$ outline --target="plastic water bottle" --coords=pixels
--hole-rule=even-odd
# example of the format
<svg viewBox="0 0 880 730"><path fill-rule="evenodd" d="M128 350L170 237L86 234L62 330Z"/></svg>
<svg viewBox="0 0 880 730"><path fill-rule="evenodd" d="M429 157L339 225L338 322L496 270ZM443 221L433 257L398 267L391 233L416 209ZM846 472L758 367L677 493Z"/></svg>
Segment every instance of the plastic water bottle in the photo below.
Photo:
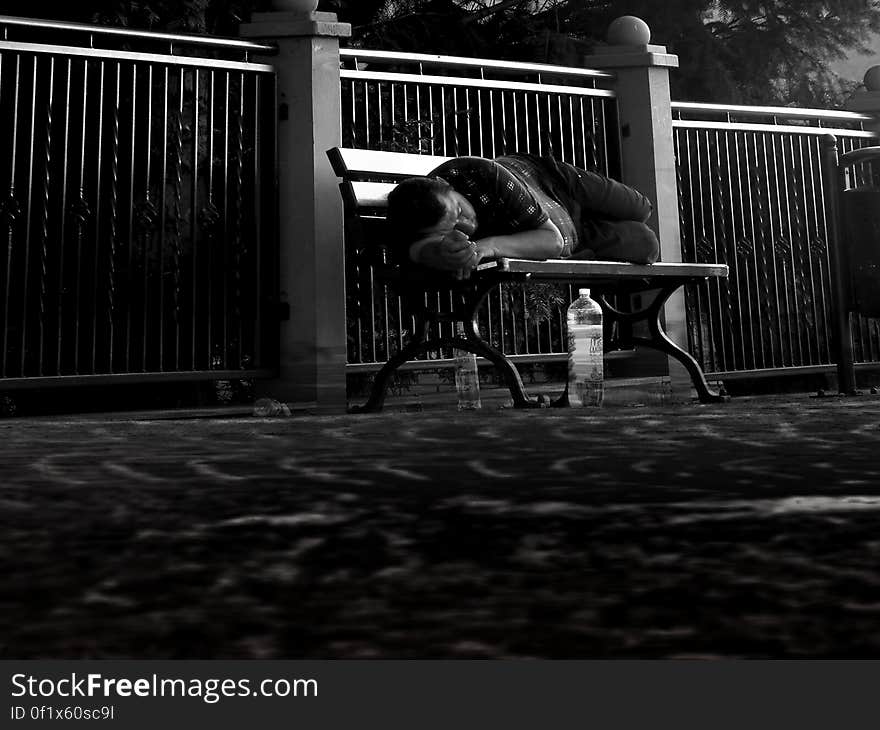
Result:
<svg viewBox="0 0 880 730"><path fill-rule="evenodd" d="M602 311L599 304L590 298L590 290L582 287L579 291L579 298L569 306L567 313L568 349L568 398L571 406L602 406L604 397L603 342Z"/></svg>
<svg viewBox="0 0 880 730"><path fill-rule="evenodd" d="M458 410L472 410L481 409L479 378L476 356L466 350L454 349L455 384L458 400ZM456 335L464 337L464 331L462 323L456 323Z"/></svg>

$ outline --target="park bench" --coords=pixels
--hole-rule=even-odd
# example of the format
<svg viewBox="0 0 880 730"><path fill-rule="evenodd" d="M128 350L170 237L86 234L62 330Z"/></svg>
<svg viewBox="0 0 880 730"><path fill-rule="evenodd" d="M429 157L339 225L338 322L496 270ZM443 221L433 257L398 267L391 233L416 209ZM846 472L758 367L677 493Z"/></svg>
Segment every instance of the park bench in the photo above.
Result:
<svg viewBox="0 0 880 730"><path fill-rule="evenodd" d="M346 212L348 235L359 236L358 248L372 265L378 280L388 285L411 306L416 323L409 342L387 360L375 377L368 401L353 411L380 411L390 379L398 367L423 353L450 346L480 355L495 365L504 378L516 407L532 407L538 404L526 394L520 374L511 359L480 336L477 318L479 309L487 294L501 283L546 280L571 283L590 288L603 311L609 331L616 322L626 332L625 347L639 345L657 349L675 358L685 367L701 402L717 402L726 398L710 389L698 361L670 339L664 330L662 315L664 303L680 286L701 282L711 277L727 277L728 267L722 264L657 263L645 266L623 262L565 259L533 260L506 258L482 264L469 279L457 280L448 274L392 259L391 248L383 231L387 194L401 178L427 174L449 157L341 148L333 148L327 153L335 173L341 180L340 187ZM455 336L431 336L432 324L451 322ZM616 302L641 294L642 305L631 311ZM646 322L648 336L632 335L632 323ZM621 344L606 342L606 350Z"/></svg>

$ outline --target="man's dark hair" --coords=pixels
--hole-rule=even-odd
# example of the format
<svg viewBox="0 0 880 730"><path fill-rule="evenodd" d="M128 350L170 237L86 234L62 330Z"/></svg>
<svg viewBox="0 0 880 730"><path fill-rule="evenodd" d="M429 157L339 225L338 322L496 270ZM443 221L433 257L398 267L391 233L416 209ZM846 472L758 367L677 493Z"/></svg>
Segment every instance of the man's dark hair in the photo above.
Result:
<svg viewBox="0 0 880 730"><path fill-rule="evenodd" d="M408 247L417 238L420 231L438 222L446 210L441 198L442 194L451 189L450 185L440 178L424 177L413 177L401 181L388 195L387 219L393 240L395 251L405 254Z"/></svg>

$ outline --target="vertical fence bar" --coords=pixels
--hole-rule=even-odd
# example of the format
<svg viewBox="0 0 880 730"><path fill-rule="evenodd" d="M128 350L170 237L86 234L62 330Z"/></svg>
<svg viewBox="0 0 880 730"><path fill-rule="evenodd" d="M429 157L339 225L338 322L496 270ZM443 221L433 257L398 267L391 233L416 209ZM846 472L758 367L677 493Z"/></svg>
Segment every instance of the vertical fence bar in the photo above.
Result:
<svg viewBox="0 0 880 730"><path fill-rule="evenodd" d="M816 304L816 284L812 266L809 201L811 189L808 185L808 175L811 167L809 158L804 156L804 148L808 143L808 139L800 139L798 146L799 163L802 173L800 177L800 188L798 192L802 199L801 238L801 263L803 270L803 282L801 290L804 295L806 312L805 311L806 341L806 363L812 363L816 356L813 348L818 355L819 345L819 337Z"/></svg>
<svg viewBox="0 0 880 730"><path fill-rule="evenodd" d="M183 226L183 122L185 82L184 70L180 68L177 74L177 107L174 119L173 137L174 157L174 174L172 182L174 188L173 211L174 228L173 235L173 296L174 342L174 370L181 370L182 330L181 324L182 314L182 248Z"/></svg>
<svg viewBox="0 0 880 730"><path fill-rule="evenodd" d="M158 253L158 274L157 291L158 300L157 335L158 360L157 371L162 372L166 370L165 351L165 307L165 263L166 233L168 224L167 209L168 158L169 154L168 143L170 106L169 101L170 81L169 66L162 66L162 114L161 121L162 139L160 147L161 151L161 178L159 190L159 204L158 227L159 232Z"/></svg>
<svg viewBox="0 0 880 730"><path fill-rule="evenodd" d="M74 325L73 374L80 374L80 360L81 334L80 330L81 318L81 302L83 294L82 278L83 266L83 246L86 226L89 214L85 199L85 169L86 131L87 111L89 103L88 60L82 59L82 104L79 168L77 199L74 205L74 214L77 228L76 239L76 264L74 310Z"/></svg>
<svg viewBox="0 0 880 730"><path fill-rule="evenodd" d="M56 362L53 374L58 375L62 374L62 356L63 348L65 285L64 275L65 271L65 244L66 226L68 165L70 126L70 84L72 69L72 59L68 58L66 66L64 96L64 120L63 135L61 144L62 148L60 205L57 214L58 225L57 246L57 262L58 270L57 274L56 325ZM51 216L47 207L46 215L48 220ZM47 184L47 196L52 194ZM47 171L51 168L47 160Z"/></svg>
<svg viewBox="0 0 880 730"><path fill-rule="evenodd" d="M223 125L222 182L223 196L221 250L222 248L223 274L220 280L222 287L222 304L221 308L222 318L222 359L223 367L229 369L232 364L230 357L230 329L232 325L230 321L230 281L231 251L229 211L230 169L229 161L230 149L230 116L231 82L229 72L224 72ZM210 155L207 161L208 168L212 168L215 161ZM207 311L208 317L213 308L209 297ZM217 244L216 237L209 242L212 248ZM209 134L213 134L213 130L209 130ZM206 329L210 332L210 326ZM214 90L211 94L213 99Z"/></svg>
<svg viewBox="0 0 880 730"><path fill-rule="evenodd" d="M798 284L801 274L795 252L800 248L801 237L797 230L797 222L800 217L797 202L795 183L796 179L802 178L802 171L798 171L796 163L794 139L790 136L787 140L783 139L783 150L788 150L788 164L784 167L791 173L786 176L786 184L784 188L787 214L787 226L790 249L789 254L789 263L792 273L792 285L791 294L794 316L789 315L795 331L793 341L793 349L796 345L796 358L793 352L792 359L794 365L801 365L804 361L804 357L801 322L802 318Z"/></svg>
<svg viewBox="0 0 880 730"><path fill-rule="evenodd" d="M234 214L232 239L233 257L232 275L233 279L233 321L236 358L230 365L240 368L245 367L245 351L242 310L242 271L244 255L242 238L243 218L243 200L244 193L243 174L245 153L244 142L244 117L245 113L244 98L245 75L240 73L237 79L238 92L237 97L238 104L235 110L235 149L234 184L231 193ZM231 195L226 195L227 206Z"/></svg>
<svg viewBox="0 0 880 730"><path fill-rule="evenodd" d="M205 288L206 305L206 333L205 354L209 368L219 368L222 364L221 357L215 352L214 297L213 284L215 264L214 258L215 254L214 248L216 225L214 166L215 153L214 149L216 124L215 119L215 106L217 98L215 90L216 78L214 69L208 71L206 108L207 118L205 137L207 149L207 163L206 170L207 180L206 205L199 212L200 223L204 230L207 239L205 268L207 272ZM225 300L221 312L225 316ZM224 149L224 160L227 153ZM225 343L222 347L225 354ZM226 272L225 261L223 271Z"/></svg>
<svg viewBox="0 0 880 730"><path fill-rule="evenodd" d="M224 267L217 279L222 291L222 343L224 367L229 368L240 360L238 330L236 292L240 286L237 267L241 263L240 234L241 211L233 198L243 193L238 186L242 174L239 168L243 163L243 142L239 137L239 127L243 111L243 82L229 70L223 74L223 87L226 98L223 104L223 151L221 160L209 158L208 165L219 164L222 168L222 190L219 194L223 209L218 212L221 229L220 241L213 240L212 247L220 246ZM209 305L209 315L214 307Z"/></svg>
<svg viewBox="0 0 880 730"><path fill-rule="evenodd" d="M34 180L35 130L37 107L37 73L38 67L37 56L33 55L31 82L31 94L27 175L27 189L25 235L24 266L22 285L22 319L21 342L21 372L23 376L28 374L27 361L28 345L28 300L31 248L32 220L32 207L34 188Z"/></svg>
<svg viewBox="0 0 880 730"><path fill-rule="evenodd" d="M261 108L261 100L265 95L263 88L263 75L256 75L254 82L253 115L253 164L251 173L254 181L253 209L254 215L253 225L254 267L254 275L255 289L253 297L253 305L255 309L254 325L254 340L253 345L255 358L259 358L257 364L261 366L265 364L263 336L263 308L262 303L264 296L262 270L262 260L265 253L263 243L263 225L261 211L259 206L264 194L262 183L263 136ZM273 164L278 164L273 142L272 156ZM275 171L271 170L272 174L271 179L275 180Z"/></svg>
<svg viewBox="0 0 880 730"><path fill-rule="evenodd" d="M819 190L816 204L819 239L822 244L817 251L820 265L822 301L826 335L825 340L825 362L833 362L832 346L833 306L829 302L831 288L830 261L832 241L830 237L824 202L829 192L825 185L825 177L822 173L824 166L822 162L822 152L820 142L817 138L815 145L815 158L819 172L814 176Z"/></svg>
<svg viewBox="0 0 880 730"><path fill-rule="evenodd" d="M98 372L99 310L99 286L101 243L102 185L103 179L102 175L104 144L105 66L105 62L101 59L97 64L98 77L97 82L97 89L98 106L96 114L97 120L96 160L94 170L94 211L93 242L92 299L92 333L90 351L90 370L93 374Z"/></svg>
<svg viewBox="0 0 880 730"><path fill-rule="evenodd" d="M12 88L12 136L9 157L9 180L7 197L4 203L4 214L6 218L7 238L6 271L4 297L4 313L2 337L2 361L0 361L0 377L7 377L7 361L10 355L9 348L9 333L10 311L12 300L12 282L13 252L17 219L20 214L20 207L17 199L16 180L16 170L17 160L21 57L19 53L15 55L14 77ZM4 103L4 91L6 86L3 82L3 55L0 53L0 108ZM26 330L26 322L22 321L22 330Z"/></svg>
<svg viewBox="0 0 880 730"><path fill-rule="evenodd" d="M200 90L201 70L197 68L192 70L192 100L191 123L192 129L190 166L191 174L190 190L192 214L190 224L191 270L189 279L192 290L190 294L190 304L192 308L190 342L190 366L193 370L198 368L198 330L197 325L199 318L198 293L199 293L198 276L200 261L198 221L196 213L199 209L199 176L201 167L199 163L199 150L201 142L200 127Z"/></svg>
<svg viewBox="0 0 880 730"><path fill-rule="evenodd" d="M148 371L148 354L150 350L149 336L150 332L150 272L153 241L153 228L155 220L151 180L152 176L153 150L153 64L147 66L146 93L146 105L145 124L146 136L144 168L144 198L139 222L142 228L142 242L141 261L143 280L143 308L141 324L141 360L140 367L143 372Z"/></svg>
<svg viewBox="0 0 880 730"><path fill-rule="evenodd" d="M730 320L736 319L736 326L739 343L739 352L742 357L746 351L744 327L743 327L741 286L739 266L740 262L739 249L739 239L736 228L736 204L738 199L740 212L742 208L741 184L739 174L738 135L729 131L725 136L725 161L724 165L727 175L727 185L730 192L728 211L729 221L730 244L727 250L732 282L727 282L728 288L732 285L735 293L736 301L735 313L731 312ZM731 362L732 367L725 366L725 369L737 369L735 347ZM735 166L731 159L731 142L735 144L734 154ZM734 184L734 166L736 170L736 184ZM735 193L739 190L739 196Z"/></svg>
<svg viewBox="0 0 880 730"><path fill-rule="evenodd" d="M55 58L51 57L49 63L48 99L46 103L44 139L44 161L40 249L39 348L37 373L41 376L45 375L44 366L44 360L46 353L46 329L49 265L49 253L50 187L52 180L52 140L55 73Z"/></svg>
<svg viewBox="0 0 880 730"><path fill-rule="evenodd" d="M138 70L137 64L133 64L131 70L131 83L129 100L131 105L129 125L130 135L128 142L128 150L127 209L126 213L127 229L126 234L127 252L127 284L125 314L124 371L131 371L132 351L132 327L133 317L132 306L134 299L133 295L135 282L135 239L134 230L135 220L134 211L135 207L136 137L138 126L137 104L138 100L137 86Z"/></svg>
<svg viewBox="0 0 880 730"><path fill-rule="evenodd" d="M108 248L107 285L108 355L108 372L115 372L116 317L117 249L119 242L119 169L120 141L120 126L121 64L115 63L111 157L110 224L110 240Z"/></svg>

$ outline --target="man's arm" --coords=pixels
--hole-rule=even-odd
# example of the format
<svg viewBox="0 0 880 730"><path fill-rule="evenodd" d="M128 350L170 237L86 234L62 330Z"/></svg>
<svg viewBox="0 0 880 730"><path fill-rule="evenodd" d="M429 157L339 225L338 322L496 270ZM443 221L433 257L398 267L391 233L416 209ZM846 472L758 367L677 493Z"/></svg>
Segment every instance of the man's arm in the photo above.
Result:
<svg viewBox="0 0 880 730"><path fill-rule="evenodd" d="M483 260L505 257L541 260L558 257L562 253L564 246L563 238L558 228L549 218L537 228L504 235L491 236L475 241L477 248L478 258L477 263Z"/></svg>
<svg viewBox="0 0 880 730"><path fill-rule="evenodd" d="M461 231L453 230L445 235L429 237L416 242L410 248L410 258L415 262L436 269L469 273L482 261L504 257L542 260L558 256L564 248L563 239L557 227L549 219L535 229L508 234L486 237L475 241L471 240Z"/></svg>

